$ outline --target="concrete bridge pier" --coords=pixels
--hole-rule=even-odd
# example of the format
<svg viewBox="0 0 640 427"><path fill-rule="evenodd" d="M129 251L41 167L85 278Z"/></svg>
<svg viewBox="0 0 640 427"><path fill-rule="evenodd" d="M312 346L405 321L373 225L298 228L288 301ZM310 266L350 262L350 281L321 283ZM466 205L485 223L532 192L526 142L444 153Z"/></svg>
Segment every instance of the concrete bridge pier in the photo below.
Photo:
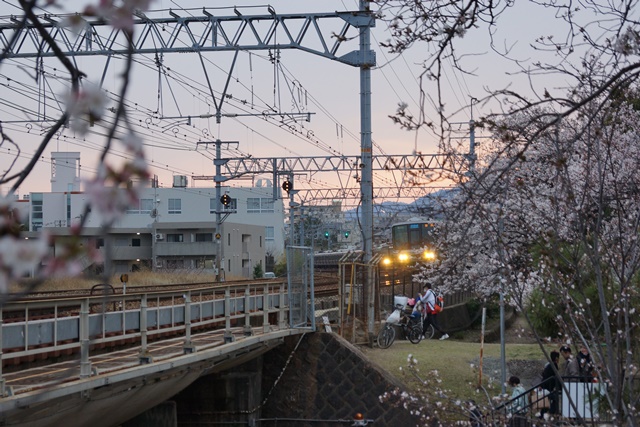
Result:
<svg viewBox="0 0 640 427"><path fill-rule="evenodd" d="M257 421L260 417L260 406L262 399L261 393L263 357L260 356L231 370L215 373L201 377L186 389L176 395L172 400L176 405L178 420L185 425L203 425L221 423L228 425L235 423L240 426L257 425Z"/></svg>
<svg viewBox="0 0 640 427"><path fill-rule="evenodd" d="M150 426L159 427L177 427L177 414L175 401L166 401L150 409L131 420L123 423L121 427L146 427Z"/></svg>

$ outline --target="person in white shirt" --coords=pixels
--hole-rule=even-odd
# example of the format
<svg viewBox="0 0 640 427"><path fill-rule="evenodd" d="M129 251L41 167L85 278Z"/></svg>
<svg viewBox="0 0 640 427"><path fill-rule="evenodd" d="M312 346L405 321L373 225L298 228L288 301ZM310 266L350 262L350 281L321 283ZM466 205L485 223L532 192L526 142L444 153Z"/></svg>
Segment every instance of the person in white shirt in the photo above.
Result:
<svg viewBox="0 0 640 427"><path fill-rule="evenodd" d="M423 293L419 295L421 303L422 302L424 309L423 332L422 338L423 338L430 324L434 329L442 334L440 340L445 340L449 338L448 334L443 331L438 327L437 322L437 314L435 314L434 308L436 304L436 296L432 289L430 283L426 283L423 289Z"/></svg>

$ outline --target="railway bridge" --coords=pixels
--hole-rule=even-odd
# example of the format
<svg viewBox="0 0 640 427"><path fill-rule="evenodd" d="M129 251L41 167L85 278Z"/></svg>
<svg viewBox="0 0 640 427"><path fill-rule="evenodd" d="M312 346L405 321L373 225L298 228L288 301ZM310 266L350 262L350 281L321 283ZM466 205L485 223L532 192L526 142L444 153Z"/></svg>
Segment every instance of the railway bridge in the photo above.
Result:
<svg viewBox="0 0 640 427"><path fill-rule="evenodd" d="M71 425L111 426L118 425L160 404L204 375L222 371L263 354L282 342L287 337L306 333L315 328L313 312L308 296L313 294L313 283L287 283L272 280L238 284L223 284L179 291L163 291L14 302L0 307L0 332L2 369L0 373L0 425L32 426Z"/></svg>
<svg viewBox="0 0 640 427"><path fill-rule="evenodd" d="M274 279L146 289L139 288L120 289L118 294L85 295L50 298L34 297L0 306L0 425L39 427L60 425L101 427L150 425L175 426L177 422L135 424L135 420L148 414L163 415L169 401L202 399L208 408L221 406L210 402L220 398L212 388L227 388L232 399L245 399L247 408L255 408L266 391L259 383L264 374L266 383L279 382L271 373L286 368L293 353L301 355L287 381L283 378L284 395L272 398L276 402L286 402L263 410L277 425L294 426L299 418L286 425L281 415L299 410L286 403L291 400L302 403L306 416L342 417L343 424L352 425L353 420L343 419L357 412L371 411L385 425L405 424L407 415L393 403L381 404L378 397L387 390L398 387L357 356L358 350L343 348L342 339L347 345L371 343L370 337L356 332L357 325L365 325L366 289L360 284L361 270L370 267L353 261L349 275L340 257L337 274L314 274L312 257L293 257L288 277L282 280ZM376 312L392 306L394 292L404 291L394 280L380 284L375 301ZM330 338L306 333L316 330L316 317L336 326L340 334L325 334ZM236 406L235 412L244 412L242 425L255 425L254 414ZM448 311L465 300L448 295ZM346 395L358 398L345 403ZM451 319L465 318L458 313Z"/></svg>

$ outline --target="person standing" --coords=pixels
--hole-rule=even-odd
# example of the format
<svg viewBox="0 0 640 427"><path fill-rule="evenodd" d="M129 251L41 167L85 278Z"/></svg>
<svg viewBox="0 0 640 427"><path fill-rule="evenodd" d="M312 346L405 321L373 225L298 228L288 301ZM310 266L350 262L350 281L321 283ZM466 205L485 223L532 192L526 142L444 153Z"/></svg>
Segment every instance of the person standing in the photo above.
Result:
<svg viewBox="0 0 640 427"><path fill-rule="evenodd" d="M560 372L561 377L566 381L577 381L580 374L579 371L578 366L575 360L572 356L571 348L567 345L563 345L560 349L560 353L564 359Z"/></svg>
<svg viewBox="0 0 640 427"><path fill-rule="evenodd" d="M593 380L593 365L590 354L587 348L583 345L581 346L579 351L574 359L572 359L568 368L574 378L569 379L569 381L592 382Z"/></svg>
<svg viewBox="0 0 640 427"><path fill-rule="evenodd" d="M434 329L442 334L439 340L445 340L449 338L449 335L440 329L437 324L437 314L435 313L436 297L435 292L430 288L432 287L430 283L426 283L423 289L423 293L419 294L419 298L423 305L425 312L423 323L422 339L425 335L430 324Z"/></svg>
<svg viewBox="0 0 640 427"><path fill-rule="evenodd" d="M550 361L546 364L543 370L541 387L547 391L550 405L548 413L553 415L559 413L559 391L561 387L556 375L555 371L558 371L558 364L560 356L560 353L556 351L550 351ZM544 409L542 415L544 415Z"/></svg>
<svg viewBox="0 0 640 427"><path fill-rule="evenodd" d="M509 379L508 384L512 387L511 402L508 408L511 417L509 423L509 427L515 427L526 426L527 422L526 417L526 412L529 405L527 394L523 386L521 385L520 380L517 376L511 376Z"/></svg>

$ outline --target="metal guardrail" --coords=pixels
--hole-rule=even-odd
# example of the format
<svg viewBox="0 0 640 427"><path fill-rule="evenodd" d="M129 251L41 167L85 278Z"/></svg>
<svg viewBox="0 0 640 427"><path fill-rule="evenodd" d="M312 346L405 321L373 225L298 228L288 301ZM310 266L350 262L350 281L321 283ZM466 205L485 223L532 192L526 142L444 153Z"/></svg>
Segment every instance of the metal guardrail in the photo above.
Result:
<svg viewBox="0 0 640 427"><path fill-rule="evenodd" d="M598 426L611 420L611 415L605 397L605 385L597 382L586 382L580 377L563 377L563 389L550 392L542 389L539 384L526 390L522 395L508 400L495 408L484 417L485 425L514 425L525 426L534 425L537 421L552 418L559 423L569 420L578 420L580 425ZM514 408L515 404L520 402L523 395L526 395L526 407ZM554 395L556 400L556 412L552 414L551 407Z"/></svg>
<svg viewBox="0 0 640 427"><path fill-rule="evenodd" d="M290 298L283 283L218 286L182 292L158 292L141 294L100 296L49 301L14 303L0 307L0 360L35 356L49 353L80 352L80 377L89 377L92 373L89 358L92 346L123 340L140 341L140 363L148 363L147 343L149 339L166 334L184 334L183 350L185 354L193 351L191 336L194 330L202 328L224 329L225 341L233 341L231 326L244 325L245 334L252 334L252 318L255 327L262 325L264 333L269 332L269 316L276 313L278 328L287 328L289 309L288 302ZM6 395L2 373L2 363L0 363L0 396ZM3 322L3 307L6 314L18 315L18 320L7 319ZM52 315L33 315L47 311Z"/></svg>

